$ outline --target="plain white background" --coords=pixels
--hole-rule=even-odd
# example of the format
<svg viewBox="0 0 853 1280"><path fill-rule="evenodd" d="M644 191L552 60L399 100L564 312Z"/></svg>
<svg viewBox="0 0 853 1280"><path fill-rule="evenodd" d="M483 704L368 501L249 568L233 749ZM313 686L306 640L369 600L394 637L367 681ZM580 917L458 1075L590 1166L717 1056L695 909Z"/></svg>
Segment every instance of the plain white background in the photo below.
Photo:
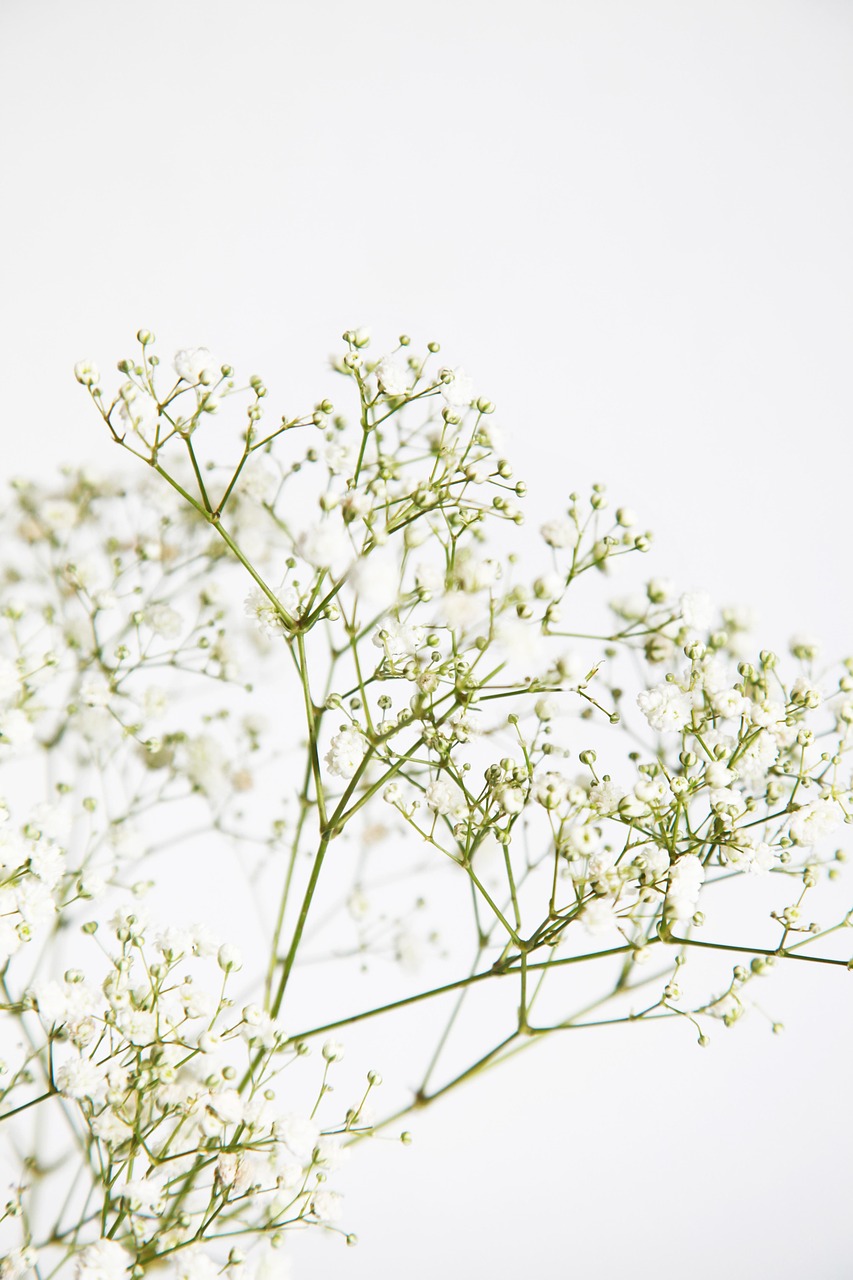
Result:
<svg viewBox="0 0 853 1280"><path fill-rule="evenodd" d="M109 467L110 449L70 371L87 354L109 370L143 324L156 330L164 351L202 343L246 372L262 372L278 411L299 412L331 389L325 360L345 326L371 324L379 349L405 330L421 343L434 337L496 403L538 507L557 509L570 489L599 480L658 534L651 570L756 608L771 644L803 629L823 635L828 654L853 650L849 524L853 267L853 8L843 0L491 0L262 2L5 0L0 14L2 471L8 475L79 457ZM780 974L767 1001L790 1029L779 1039L756 1017L700 1052L679 1027L639 1027L555 1039L420 1118L411 1150L378 1143L350 1166L346 1217L362 1244L297 1251L300 1277L507 1276L529 1271L598 1278L690 1273L694 1280L849 1276L851 980L841 971Z"/></svg>

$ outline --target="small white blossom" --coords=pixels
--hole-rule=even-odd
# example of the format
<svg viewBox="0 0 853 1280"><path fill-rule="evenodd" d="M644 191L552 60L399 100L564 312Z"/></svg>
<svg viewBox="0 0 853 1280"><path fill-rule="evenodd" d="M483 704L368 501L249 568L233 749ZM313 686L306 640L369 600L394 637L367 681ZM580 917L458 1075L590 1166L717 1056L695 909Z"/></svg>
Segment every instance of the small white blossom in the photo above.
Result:
<svg viewBox="0 0 853 1280"><path fill-rule="evenodd" d="M595 936L611 933L619 927L619 919L613 902L606 898L594 898L585 905L580 915L581 922L588 933Z"/></svg>
<svg viewBox="0 0 853 1280"><path fill-rule="evenodd" d="M733 767L738 777L747 782L754 783L757 779L761 779L774 764L779 756L779 746L771 733L763 729L749 740L747 744L736 756L733 762Z"/></svg>
<svg viewBox="0 0 853 1280"><path fill-rule="evenodd" d="M331 775L348 779L353 777L362 761L367 748L367 743L362 734L352 729L344 729L331 739L330 749L324 757L326 765Z"/></svg>
<svg viewBox="0 0 853 1280"><path fill-rule="evenodd" d="M242 955L238 948L232 944L224 943L218 948L217 958L219 966L223 971L227 972L233 970L238 970L242 968Z"/></svg>
<svg viewBox="0 0 853 1280"><path fill-rule="evenodd" d="M393 397L405 396L409 390L411 377L410 370L399 360L392 356L386 356L379 363L376 369L376 376L381 390L386 394Z"/></svg>
<svg viewBox="0 0 853 1280"><path fill-rule="evenodd" d="M59 1092L65 1096L74 1100L103 1101L108 1086L105 1069L90 1059L76 1056L60 1067L56 1074L56 1082Z"/></svg>
<svg viewBox="0 0 853 1280"><path fill-rule="evenodd" d="M154 603L146 608L143 615L145 623L156 633L168 639L174 639L180 636L185 626L184 620L180 613L169 605L164 603Z"/></svg>
<svg viewBox="0 0 853 1280"><path fill-rule="evenodd" d="M277 1119L273 1127L274 1137L285 1144L296 1159L306 1164L310 1161L320 1136L320 1128L312 1118L289 1114Z"/></svg>
<svg viewBox="0 0 853 1280"><path fill-rule="evenodd" d="M463 801L463 797L458 785L445 775L441 775L427 786L425 793L425 799L428 806L439 815L447 815L455 812Z"/></svg>
<svg viewBox="0 0 853 1280"><path fill-rule="evenodd" d="M341 1195L334 1191L323 1188L314 1192L312 1196L311 1205L312 1210L323 1222L335 1222L340 1218L343 1208Z"/></svg>
<svg viewBox="0 0 853 1280"><path fill-rule="evenodd" d="M227 759L222 747L212 735L204 733L188 739L182 744L181 757L182 767L190 781L212 798L217 798L228 785Z"/></svg>
<svg viewBox="0 0 853 1280"><path fill-rule="evenodd" d="M103 1239L83 1250L77 1267L76 1280L123 1280L129 1275L133 1260L129 1253L120 1245L113 1240Z"/></svg>
<svg viewBox="0 0 853 1280"><path fill-rule="evenodd" d="M97 364L90 360L84 360L76 363L74 367L74 372L76 380L83 385L91 387L97 385L100 379L100 375Z"/></svg>
<svg viewBox="0 0 853 1280"><path fill-rule="evenodd" d="M579 541L579 534L575 523L566 517L546 521L540 528L541 535L546 543L552 547L573 549Z"/></svg>
<svg viewBox="0 0 853 1280"><path fill-rule="evenodd" d="M261 633L268 636L287 634L284 620L281 614L269 598L258 588L254 588L246 597L244 603L244 613L255 621Z"/></svg>
<svg viewBox="0 0 853 1280"><path fill-rule="evenodd" d="M512 816L516 815L521 812L525 804L525 792L520 786L507 784L498 788L496 795L497 801L503 813Z"/></svg>
<svg viewBox="0 0 853 1280"><path fill-rule="evenodd" d="M32 742L35 736L34 726L24 711L14 708L0 713L0 747L7 745L14 749L27 746Z"/></svg>
<svg viewBox="0 0 853 1280"><path fill-rule="evenodd" d="M535 779L532 789L532 795L534 800L547 809L556 809L567 800L570 784L566 778L555 772L549 772Z"/></svg>
<svg viewBox="0 0 853 1280"><path fill-rule="evenodd" d="M442 396L449 407L460 409L467 408L474 398L474 390L472 381L460 367L454 370L441 370L442 375L452 375L446 382L443 377L439 388Z"/></svg>
<svg viewBox="0 0 853 1280"><path fill-rule="evenodd" d="M707 631L711 626L714 619L714 604L710 596L703 592L691 592L683 594L680 604L682 617L687 627L699 631Z"/></svg>
<svg viewBox="0 0 853 1280"><path fill-rule="evenodd" d="M666 902L667 909L672 918L678 921L689 921L697 910L700 892L705 876L704 868L699 857L694 854L687 854L678 859L670 868Z"/></svg>
<svg viewBox="0 0 853 1280"><path fill-rule="evenodd" d="M692 711L692 701L675 682L666 681L640 693L637 698L637 704L647 720L651 728L661 732L678 732L690 723Z"/></svg>
<svg viewBox="0 0 853 1280"><path fill-rule="evenodd" d="M385 651L386 656L392 661L414 655L425 644L426 634L424 627L410 625L391 619L384 623L372 636L372 643Z"/></svg>
<svg viewBox="0 0 853 1280"><path fill-rule="evenodd" d="M312 566L319 569L329 569L336 578L342 575L354 559L354 551L342 525L329 519L316 524L303 531L296 540L297 553Z"/></svg>
<svg viewBox="0 0 853 1280"><path fill-rule="evenodd" d="M179 350L174 357L174 368L179 378L190 384L197 384L201 379L202 375L206 373L210 381L217 381L218 371L210 351L205 346Z"/></svg>
<svg viewBox="0 0 853 1280"><path fill-rule="evenodd" d="M709 699L715 713L725 719L736 719L748 713L751 705L749 699L736 689L732 688L718 691L711 694Z"/></svg>
<svg viewBox="0 0 853 1280"><path fill-rule="evenodd" d="M126 426L144 436L151 433L156 426L159 416L159 411L156 403L146 392L132 397L122 397L118 407L119 417Z"/></svg>
<svg viewBox="0 0 853 1280"><path fill-rule="evenodd" d="M589 806L602 816L608 816L616 812L625 795L625 791L608 779L595 784L590 788L589 797Z"/></svg>
<svg viewBox="0 0 853 1280"><path fill-rule="evenodd" d="M813 846L836 829L841 822L841 814L837 806L832 801L822 799L804 806L795 813L790 822L790 835L798 845Z"/></svg>

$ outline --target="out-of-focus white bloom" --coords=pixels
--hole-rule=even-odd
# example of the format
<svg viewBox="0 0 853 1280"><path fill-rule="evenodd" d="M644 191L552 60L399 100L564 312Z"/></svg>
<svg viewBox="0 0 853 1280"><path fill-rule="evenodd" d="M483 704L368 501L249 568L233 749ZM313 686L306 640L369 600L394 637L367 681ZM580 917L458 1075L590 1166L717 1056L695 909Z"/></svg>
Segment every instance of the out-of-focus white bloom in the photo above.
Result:
<svg viewBox="0 0 853 1280"><path fill-rule="evenodd" d="M414 570L416 584L420 590L429 592L434 595L445 591L445 570L443 566L419 561Z"/></svg>
<svg viewBox="0 0 853 1280"><path fill-rule="evenodd" d="M25 747L33 741L35 734L34 727L25 712L17 708L13 708L0 713L0 747L8 745L13 748Z"/></svg>
<svg viewBox="0 0 853 1280"><path fill-rule="evenodd" d="M452 590L445 593L438 603L436 613L436 625L441 626L445 625L458 632L463 632L484 619L484 606L477 598L461 590ZM527 626L525 630L531 630Z"/></svg>
<svg viewBox="0 0 853 1280"><path fill-rule="evenodd" d="M180 756L181 767L192 783L214 799L226 788L228 781L227 759L219 742L209 734L202 733L185 741L182 745Z"/></svg>
<svg viewBox="0 0 853 1280"><path fill-rule="evenodd" d="M717 693L731 686L732 680L726 665L717 653L709 652L704 657L697 673L700 679L701 687L709 694Z"/></svg>
<svg viewBox="0 0 853 1280"><path fill-rule="evenodd" d="M210 351L204 347L196 347L177 351L174 360L174 368L179 378L188 383L195 384L199 382L203 374L206 372L211 382L218 380L218 371Z"/></svg>
<svg viewBox="0 0 853 1280"><path fill-rule="evenodd" d="M637 704L652 728L659 732L678 732L690 723L692 711L692 700L675 682L664 681L648 690L640 693L637 698Z"/></svg>
<svg viewBox="0 0 853 1280"><path fill-rule="evenodd" d="M234 944L224 943L219 948L217 954L217 961L219 966L223 971L227 972L232 970L236 971L242 968L242 954Z"/></svg>
<svg viewBox="0 0 853 1280"><path fill-rule="evenodd" d="M686 854L672 864L669 874L669 883L666 896L666 906L668 914L677 921L689 921L697 910L700 892L705 876L704 868L699 857L694 854Z"/></svg>
<svg viewBox="0 0 853 1280"><path fill-rule="evenodd" d="M322 454L331 473L336 475L340 474L347 475L351 474L354 464L354 456L352 448L338 439L333 439L326 444Z"/></svg>
<svg viewBox="0 0 853 1280"><path fill-rule="evenodd" d="M102 1101L106 1093L108 1085L105 1069L90 1059L75 1055L56 1072L56 1082L58 1090L63 1096L76 1100Z"/></svg>
<svg viewBox="0 0 853 1280"><path fill-rule="evenodd" d="M810 634L798 633L790 637L789 648L792 655L802 660L813 661L820 656L822 645L820 639Z"/></svg>
<svg viewBox="0 0 853 1280"><path fill-rule="evenodd" d="M649 580L646 587L646 592L649 600L656 604L663 604L672 599L675 589L674 584L670 579L657 577Z"/></svg>
<svg viewBox="0 0 853 1280"><path fill-rule="evenodd" d="M335 520L326 520L318 523L303 531L296 540L296 548L299 555L315 568L329 569L336 578L342 575L355 558L355 553L342 525Z"/></svg>
<svg viewBox="0 0 853 1280"><path fill-rule="evenodd" d="M273 1133L276 1140L284 1143L295 1158L304 1164L309 1163L320 1136L320 1126L310 1117L293 1114L288 1114L276 1120L273 1127Z"/></svg>
<svg viewBox="0 0 853 1280"><path fill-rule="evenodd" d="M337 1192L323 1188L314 1192L311 1199L311 1209L323 1222L335 1222L340 1218L343 1206L342 1201L342 1196Z"/></svg>
<svg viewBox="0 0 853 1280"><path fill-rule="evenodd" d="M448 406L460 409L467 408L474 398L473 383L461 367L454 370L442 370L441 372L445 377L448 373L452 375L447 382L442 380L439 387L441 394Z"/></svg>
<svg viewBox="0 0 853 1280"><path fill-rule="evenodd" d="M113 1240L103 1239L85 1248L79 1261L75 1280L123 1280L129 1275L133 1260L129 1253L120 1245Z"/></svg>
<svg viewBox="0 0 853 1280"><path fill-rule="evenodd" d="M16 664L6 658L0 657L0 700L4 701L16 696L20 688L20 676Z"/></svg>
<svg viewBox="0 0 853 1280"><path fill-rule="evenodd" d="M180 613L171 606L164 603L153 603L144 610L143 617L146 624L157 634L169 639L174 639L179 636L184 628L184 620Z"/></svg>
<svg viewBox="0 0 853 1280"><path fill-rule="evenodd" d="M393 397L404 396L409 391L411 375L410 370L399 360L390 355L382 358L376 369L376 376L381 390L386 394Z"/></svg>
<svg viewBox="0 0 853 1280"><path fill-rule="evenodd" d="M32 1246L8 1253L0 1262L0 1280L22 1280L33 1272L38 1262L38 1253Z"/></svg>
<svg viewBox="0 0 853 1280"><path fill-rule="evenodd" d="M118 406L119 416L124 424L129 428L136 431L143 436L152 433L158 421L159 411L156 402L146 393L136 394L133 398L122 398Z"/></svg>
<svg viewBox="0 0 853 1280"><path fill-rule="evenodd" d="M591 823L578 822L573 824L566 833L567 846L574 852L581 855L593 854L599 848L602 838L602 833L600 828ZM598 868L591 868L594 875L603 868L599 866Z"/></svg>
<svg viewBox="0 0 853 1280"><path fill-rule="evenodd" d="M400 568L393 554L380 553L358 559L349 572L347 580L349 585L362 601L372 605L377 609L392 607L397 601L400 583Z"/></svg>
<svg viewBox="0 0 853 1280"><path fill-rule="evenodd" d="M79 511L76 503L60 498L50 498L43 503L41 509L41 518L47 527L59 533L66 533L75 527L79 518Z"/></svg>
<svg viewBox="0 0 853 1280"><path fill-rule="evenodd" d="M100 375L97 364L90 360L84 360L76 363L74 367L74 372L76 380L84 386L96 386L100 379Z"/></svg>
<svg viewBox="0 0 853 1280"><path fill-rule="evenodd" d="M324 757L326 765L331 775L348 779L353 777L362 761L368 745L362 734L352 729L343 729L331 739L330 749Z"/></svg>
<svg viewBox="0 0 853 1280"><path fill-rule="evenodd" d="M112 1109L107 1108L91 1120L91 1128L96 1137L110 1147L119 1147L131 1138L133 1131L133 1127L121 1120Z"/></svg>
<svg viewBox="0 0 853 1280"><path fill-rule="evenodd" d="M735 757L733 767L741 780L752 783L763 776L775 763L779 754L779 747L773 735L762 728Z"/></svg>
<svg viewBox="0 0 853 1280"><path fill-rule="evenodd" d="M286 634L286 628L283 617L270 600L259 588L253 588L244 600L244 613L255 621L262 635L271 636Z"/></svg>
<svg viewBox="0 0 853 1280"><path fill-rule="evenodd" d="M570 784L566 778L555 772L549 772L534 779L531 793L535 801L547 809L556 809L567 800Z"/></svg>
<svg viewBox="0 0 853 1280"><path fill-rule="evenodd" d="M732 688L711 692L709 699L715 713L726 719L735 719L748 713L751 706L750 700L737 690Z"/></svg>
<svg viewBox="0 0 853 1280"><path fill-rule="evenodd" d="M700 631L705 631L710 628L714 619L714 603L710 596L703 592L690 592L682 595L680 604L682 617L687 627Z"/></svg>
<svg viewBox="0 0 853 1280"><path fill-rule="evenodd" d="M541 536L548 545L555 548L574 548L580 539L576 524L567 517L560 517L545 522L540 529Z"/></svg>
<svg viewBox="0 0 853 1280"><path fill-rule="evenodd" d="M109 681L100 673L90 672L81 681L79 688L80 699L89 706L106 707L111 699L112 692Z"/></svg>
<svg viewBox="0 0 853 1280"><path fill-rule="evenodd" d="M531 626L530 622L514 616L505 616L500 619L495 628L495 638L498 648L506 658L524 668L524 674L532 674L533 670L542 663L544 652L544 645L541 633L536 626Z"/></svg>
<svg viewBox="0 0 853 1280"><path fill-rule="evenodd" d="M496 799L503 813L512 816L516 815L521 812L525 804L525 794L523 789L516 785L506 784L499 787L496 793Z"/></svg>
<svg viewBox="0 0 853 1280"><path fill-rule="evenodd" d="M163 1181L155 1177L141 1179L135 1179L126 1183L121 1187L114 1189L113 1195L121 1195L133 1213L158 1213L163 1205L165 1190Z"/></svg>
<svg viewBox="0 0 853 1280"><path fill-rule="evenodd" d="M840 825L841 817L838 807L830 800L822 799L803 806L793 816L790 823L790 836L799 845L812 846L833 832Z"/></svg>
<svg viewBox="0 0 853 1280"><path fill-rule="evenodd" d="M195 1246L187 1250L182 1250L176 1253L174 1265L175 1271L175 1280L219 1280L221 1273L221 1266Z"/></svg>
<svg viewBox="0 0 853 1280"><path fill-rule="evenodd" d="M610 933L618 929L619 919L613 902L607 898L594 898L584 906L580 915L580 920L587 932L594 936Z"/></svg>
<svg viewBox="0 0 853 1280"><path fill-rule="evenodd" d="M414 655L424 645L426 632L423 627L410 625L390 618L372 635L372 644L383 649L386 656L392 661Z"/></svg>
<svg viewBox="0 0 853 1280"><path fill-rule="evenodd" d="M807 706L811 709L817 708L822 703L822 691L804 677L799 677L791 687L791 700L796 703Z"/></svg>
<svg viewBox="0 0 853 1280"><path fill-rule="evenodd" d="M499 576L499 567L496 561L482 557L472 552L458 554L454 569L454 575L462 590L468 592L476 592L493 587Z"/></svg>

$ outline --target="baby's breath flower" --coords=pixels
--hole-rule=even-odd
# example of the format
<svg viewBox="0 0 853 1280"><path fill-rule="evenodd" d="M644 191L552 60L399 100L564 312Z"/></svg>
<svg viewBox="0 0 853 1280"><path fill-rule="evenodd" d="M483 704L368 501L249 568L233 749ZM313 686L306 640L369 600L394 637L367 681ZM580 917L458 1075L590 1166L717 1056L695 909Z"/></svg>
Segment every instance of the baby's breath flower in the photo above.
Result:
<svg viewBox="0 0 853 1280"><path fill-rule="evenodd" d="M679 858L670 869L666 901L667 910L674 920L682 922L689 921L697 910L701 888L705 877L704 869L700 858L694 854L688 854Z"/></svg>
<svg viewBox="0 0 853 1280"><path fill-rule="evenodd" d="M579 533L576 525L566 517L546 521L540 528L541 536L548 545L557 549L571 549L577 546L579 539Z"/></svg>
<svg viewBox="0 0 853 1280"><path fill-rule="evenodd" d="M663 682L637 695L637 704L651 727L659 732L679 732L690 723L692 714L692 699L674 682Z"/></svg>
<svg viewBox="0 0 853 1280"><path fill-rule="evenodd" d="M205 375L211 381L215 381L218 375L213 358L209 350L205 346L179 350L174 357L174 368L176 373L181 380L193 385L199 383Z"/></svg>
<svg viewBox="0 0 853 1280"><path fill-rule="evenodd" d="M130 1254L116 1240L102 1239L94 1244L87 1246L80 1256L76 1280L127 1280L133 1260Z"/></svg>
<svg viewBox="0 0 853 1280"><path fill-rule="evenodd" d="M352 778L361 764L368 745L361 733L352 729L344 729L332 738L329 750L324 758L329 772L332 776L337 776L347 779Z"/></svg>
<svg viewBox="0 0 853 1280"><path fill-rule="evenodd" d="M714 614L714 606L711 597L703 592L691 592L684 594L681 598L681 613L686 626L694 630L705 631L712 625Z"/></svg>
<svg viewBox="0 0 853 1280"><path fill-rule="evenodd" d="M75 364L74 368L74 372L76 380L83 385L89 387L96 386L100 379L100 374L97 366L92 360L84 360Z"/></svg>
<svg viewBox="0 0 853 1280"><path fill-rule="evenodd" d="M411 378L410 371L403 363L392 356L385 356L379 363L376 369L376 376L381 390L387 395L393 397L405 396L409 390Z"/></svg>
<svg viewBox="0 0 853 1280"><path fill-rule="evenodd" d="M443 398L450 408L465 409L470 405L474 398L473 382L465 373L462 368L441 370L439 387Z"/></svg>

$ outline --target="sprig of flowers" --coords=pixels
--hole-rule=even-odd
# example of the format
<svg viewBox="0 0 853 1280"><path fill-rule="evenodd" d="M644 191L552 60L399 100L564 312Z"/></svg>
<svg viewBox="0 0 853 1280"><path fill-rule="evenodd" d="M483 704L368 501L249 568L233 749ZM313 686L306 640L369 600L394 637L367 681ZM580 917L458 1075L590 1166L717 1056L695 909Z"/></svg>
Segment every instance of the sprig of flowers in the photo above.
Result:
<svg viewBox="0 0 853 1280"><path fill-rule="evenodd" d="M324 396L308 414L267 424L268 388L197 347L179 352L164 380L152 333L144 330L113 394L90 361L75 370L115 442L147 465L139 488L72 471L53 488L19 482L9 514L17 554L8 561L0 646L0 748L12 778L39 754L52 765L47 792L12 804L0 844L0 940L4 1010L22 1034L0 1093L6 1130L39 1170L37 1117L46 1107L62 1119L76 1162L43 1178L65 1188L53 1217L39 1206L38 1179L18 1177L6 1217L18 1233L3 1275L140 1276L164 1265L177 1280L268 1273L272 1248L293 1228L330 1228L340 1204L326 1183L343 1148L409 1114L542 1036L564 1029L678 1017L707 1045L714 1027L741 1019L754 981L789 959L849 966L848 916L825 891L845 860L835 832L850 819L853 662L826 669L812 637L794 637L789 663L752 645L745 615L652 577L641 593L612 600L605 622L577 630L583 584L606 581L619 558L649 551L652 536L598 484L539 525L539 554L514 550L527 492L508 458L494 408L461 368L440 364L438 343L416 354L408 337L375 359L366 330L348 331L333 364L354 397L350 424ZM181 920L150 931L141 906L167 813L175 816L169 846L234 847L248 872L266 952L246 965L247 998L231 996L239 956ZM320 1127L344 1029L425 1002L446 1009L437 1044L410 1037L416 1084L377 1118L362 1099ZM727 907L747 878L766 892L753 937L733 933ZM61 962L70 923L96 944L112 918L99 974ZM371 981L360 1008L351 981L314 995L305 977L316 962ZM485 987L497 992L473 1059L459 1017ZM312 1042L323 1044L321 1078L308 1108L294 1101ZM236 432L229 411L244 404ZM132 897L115 917L115 896Z"/></svg>

